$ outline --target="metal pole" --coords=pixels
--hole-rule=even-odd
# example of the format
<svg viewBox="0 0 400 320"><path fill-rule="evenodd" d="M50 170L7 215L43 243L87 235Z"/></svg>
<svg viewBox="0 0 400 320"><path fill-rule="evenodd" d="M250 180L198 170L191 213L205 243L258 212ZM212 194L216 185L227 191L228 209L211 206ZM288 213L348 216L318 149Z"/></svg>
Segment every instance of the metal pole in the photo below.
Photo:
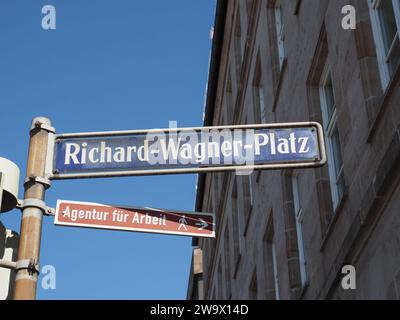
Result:
<svg viewBox="0 0 400 320"><path fill-rule="evenodd" d="M30 134L29 151L28 156L26 176L24 187L24 199L44 201L45 191L50 185L47 181L45 174L47 153L51 151L48 150L50 134L54 132L49 119L41 117L33 118ZM37 206L28 206L23 208L20 235L18 255L18 261L23 260L30 260L38 263L39 259L42 225L43 209ZM15 279L14 300L32 300L36 298L36 293L38 277L38 272L31 269L26 269L22 268L17 270Z"/></svg>

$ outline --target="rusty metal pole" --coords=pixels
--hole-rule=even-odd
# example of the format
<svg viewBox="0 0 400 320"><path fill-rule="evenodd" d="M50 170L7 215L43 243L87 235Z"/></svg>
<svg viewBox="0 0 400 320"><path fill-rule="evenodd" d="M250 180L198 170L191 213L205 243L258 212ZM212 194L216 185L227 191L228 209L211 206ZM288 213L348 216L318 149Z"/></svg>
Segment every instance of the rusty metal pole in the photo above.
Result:
<svg viewBox="0 0 400 320"><path fill-rule="evenodd" d="M48 153L52 152L51 147L51 140L54 136L54 130L49 119L41 117L37 117L33 119L30 131L30 137L26 176L24 184L24 197L20 235L18 255L18 261L23 262L29 261L29 263L21 263L22 268L18 268L15 279L14 300L32 300L36 298L36 293L39 270L38 264L39 260L42 226L42 220L45 209L44 199L45 195L45 190L51 185L46 176L46 162L48 162Z"/></svg>

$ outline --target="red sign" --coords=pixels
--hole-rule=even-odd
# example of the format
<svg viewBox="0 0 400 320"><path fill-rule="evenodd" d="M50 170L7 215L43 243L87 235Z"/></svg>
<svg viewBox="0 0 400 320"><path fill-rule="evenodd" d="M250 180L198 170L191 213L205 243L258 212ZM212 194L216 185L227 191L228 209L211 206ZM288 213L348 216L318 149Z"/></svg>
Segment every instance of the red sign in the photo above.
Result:
<svg viewBox="0 0 400 320"><path fill-rule="evenodd" d="M57 205L54 223L57 225L94 228L144 232L179 235L199 237L215 237L215 218L214 214L160 209L148 208L141 208L110 206L96 203L58 200Z"/></svg>

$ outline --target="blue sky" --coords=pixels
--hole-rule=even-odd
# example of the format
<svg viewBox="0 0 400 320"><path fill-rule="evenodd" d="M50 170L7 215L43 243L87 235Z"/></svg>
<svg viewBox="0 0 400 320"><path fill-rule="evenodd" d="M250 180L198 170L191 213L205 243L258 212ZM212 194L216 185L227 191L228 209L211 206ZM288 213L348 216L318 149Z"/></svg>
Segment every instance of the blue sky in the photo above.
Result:
<svg viewBox="0 0 400 320"><path fill-rule="evenodd" d="M201 125L211 41L209 36L214 17L215 0L172 0L168 1L104 0L92 1L70 0L43 1L23 0L0 0L0 104L1 115L0 138L0 155L17 163L21 170L21 182L24 178L29 137L28 132L31 120L35 116L49 116L58 133L155 128L168 127L168 121L177 120L180 127ZM43 226L41 253L41 265L53 264L57 272L57 290L43 290L39 282L38 299L185 299L191 258L191 238L141 233L55 227L51 217L46 217ZM54 181L46 196L47 205L54 207L57 199L61 199L187 210L193 210L195 193L196 175L157 176L63 181ZM57 30L44 31L41 27L41 8L47 4L55 5L57 15ZM19 231L21 214L15 210L1 215L1 221L9 228ZM20 198L23 191L21 183Z"/></svg>

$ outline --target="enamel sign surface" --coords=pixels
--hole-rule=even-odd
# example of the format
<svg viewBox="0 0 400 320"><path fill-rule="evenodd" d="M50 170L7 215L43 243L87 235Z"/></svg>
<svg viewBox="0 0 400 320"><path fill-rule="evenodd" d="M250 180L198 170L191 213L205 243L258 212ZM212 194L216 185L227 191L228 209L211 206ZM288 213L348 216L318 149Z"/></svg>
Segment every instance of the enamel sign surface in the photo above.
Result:
<svg viewBox="0 0 400 320"><path fill-rule="evenodd" d="M63 226L80 227L143 232L177 235L201 237L215 237L215 215L210 213L202 213L150 208L142 208L119 206L113 206L95 203L74 201L58 200L56 210L54 224Z"/></svg>
<svg viewBox="0 0 400 320"><path fill-rule="evenodd" d="M55 142L54 156L50 178L55 179L84 178L185 173L191 173L234 170L249 170L277 169L291 167L314 167L323 165L326 161L323 134L320 124L313 122L297 123L214 127L158 129L138 131L97 132L87 133L65 134L56 135Z"/></svg>

